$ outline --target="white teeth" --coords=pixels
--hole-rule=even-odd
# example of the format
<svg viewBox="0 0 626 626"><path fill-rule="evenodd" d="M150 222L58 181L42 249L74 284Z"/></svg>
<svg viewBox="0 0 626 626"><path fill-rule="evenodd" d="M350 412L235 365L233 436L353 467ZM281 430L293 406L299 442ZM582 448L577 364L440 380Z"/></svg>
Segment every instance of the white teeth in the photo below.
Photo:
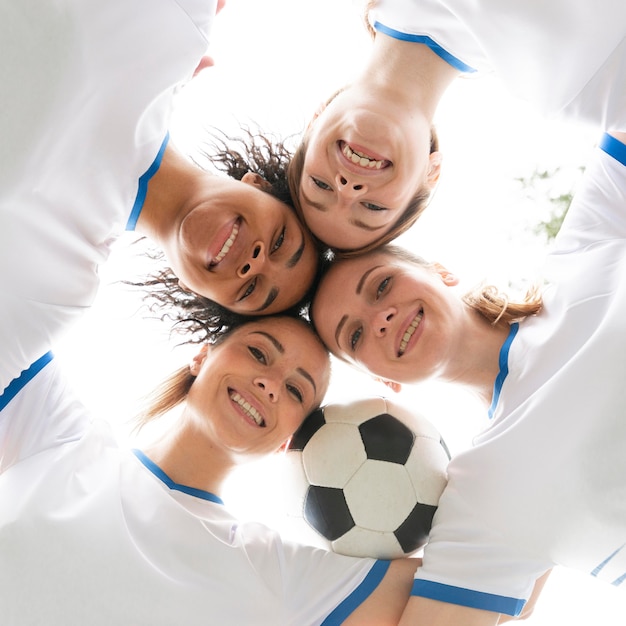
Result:
<svg viewBox="0 0 626 626"><path fill-rule="evenodd" d="M344 155L354 163L366 168L375 169L373 168L379 169L383 166L384 162L383 160L375 160L371 159L365 155L353 150L348 144L344 144L343 151Z"/></svg>
<svg viewBox="0 0 626 626"><path fill-rule="evenodd" d="M219 263L225 257L232 246L237 237L239 230L239 225L236 223L233 228L229 237L218 254L214 259L213 263Z"/></svg>
<svg viewBox="0 0 626 626"><path fill-rule="evenodd" d="M232 392L230 395L231 399L237 403L244 411L249 417L253 419L256 424L263 427L265 426L265 422L263 418L256 409L243 399L240 394L236 392Z"/></svg>
<svg viewBox="0 0 626 626"><path fill-rule="evenodd" d="M406 349L407 346L410 339L419 325L423 317L423 311L420 311L417 315L413 320L407 329L402 339L399 349L399 355L402 355Z"/></svg>

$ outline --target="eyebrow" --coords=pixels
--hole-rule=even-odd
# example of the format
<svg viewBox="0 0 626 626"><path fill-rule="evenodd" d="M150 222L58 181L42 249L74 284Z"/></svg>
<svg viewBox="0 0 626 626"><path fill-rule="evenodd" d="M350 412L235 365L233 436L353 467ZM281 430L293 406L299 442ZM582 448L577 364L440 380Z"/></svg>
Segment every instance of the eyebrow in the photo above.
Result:
<svg viewBox="0 0 626 626"><path fill-rule="evenodd" d="M356 290L355 291L357 295L360 295L363 288L365 282L371 273L383 265L378 265L372 267L365 272L361 277L357 284ZM348 318L347 315L343 315L336 328L335 335L335 341L338 347L341 349L341 346L339 341L339 337L344 326Z"/></svg>
<svg viewBox="0 0 626 626"><path fill-rule="evenodd" d="M277 297L279 293L279 288L273 287L268 294L267 298L262 305L258 308L253 310L253 312L260 312L268 308L274 301Z"/></svg>
<svg viewBox="0 0 626 626"><path fill-rule="evenodd" d="M258 330L253 332L252 334L257 334L261 335L269 340L280 354L283 355L285 351L284 347L277 338L270 334L265 331ZM314 390L315 394L317 394L317 387L315 382L312 376L303 368L297 366L296 371L299 373L306 379L310 382Z"/></svg>
<svg viewBox="0 0 626 626"><path fill-rule="evenodd" d="M303 232L301 233L302 237L299 247L287 261L285 265L289 269L291 269L297 265L303 254L306 243ZM252 312L261 312L268 308L276 299L279 294L279 290L277 287L273 287L268 294L267 298L261 306Z"/></svg>
<svg viewBox="0 0 626 626"><path fill-rule="evenodd" d="M371 226L360 220L356 219L349 219L349 223L357 227L370 232L374 232L388 227L388 224L377 226ZM306 203L310 204L315 209L325 213L329 211L327 207L319 203L315 202L308 198L304 191L301 190L301 194Z"/></svg>

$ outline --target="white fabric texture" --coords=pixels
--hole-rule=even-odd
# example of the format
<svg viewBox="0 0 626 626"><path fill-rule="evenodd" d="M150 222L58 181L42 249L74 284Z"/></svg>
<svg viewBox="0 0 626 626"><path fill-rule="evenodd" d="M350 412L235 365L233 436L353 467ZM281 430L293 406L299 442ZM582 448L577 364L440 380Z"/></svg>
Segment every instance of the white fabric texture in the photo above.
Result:
<svg viewBox="0 0 626 626"><path fill-rule="evenodd" d="M414 590L414 594L506 613L519 611L538 576L556 564L579 569L619 586L626 577L626 424L626 328L623 321L626 302L626 147L613 139L612 147L621 151L622 163L599 147L585 173L544 271L549 284L542 312L522 322L507 351L506 343L501 355L501 381L496 384L497 402L490 427L475 439L473 448L455 457L449 465L449 482L442 498Z"/></svg>
<svg viewBox="0 0 626 626"><path fill-rule="evenodd" d="M99 283L97 268L108 256L111 244L124 229L138 194L138 181L155 160L167 135L169 117L176 88L190 77L207 48L209 30L216 8L216 0L142 0L101 2L94 0L26 0L19 2L0 0L0 102L3 110L0 119L0 339L0 391L44 353L94 299Z"/></svg>
<svg viewBox="0 0 626 626"><path fill-rule="evenodd" d="M541 0L479 0L471 2L464 0L378 0L370 20L380 23L376 29L398 38L424 37L447 60L460 69L495 73L512 94L531 103L546 116L575 119L592 125L600 130L626 131L626 3L621 0L552 0L548 2Z"/></svg>

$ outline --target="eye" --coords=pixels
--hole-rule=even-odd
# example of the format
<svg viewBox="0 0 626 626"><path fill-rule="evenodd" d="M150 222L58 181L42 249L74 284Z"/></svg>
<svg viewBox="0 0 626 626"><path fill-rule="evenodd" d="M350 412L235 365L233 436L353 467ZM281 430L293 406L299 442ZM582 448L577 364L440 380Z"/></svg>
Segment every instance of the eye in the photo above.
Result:
<svg viewBox="0 0 626 626"><path fill-rule="evenodd" d="M378 205L368 202L362 202L361 204L367 209L373 211L386 211L387 209Z"/></svg>
<svg viewBox="0 0 626 626"><path fill-rule="evenodd" d="M323 190L326 190L331 191L332 189L329 185L318 179L312 176L311 177L311 181L319 188Z"/></svg>
<svg viewBox="0 0 626 626"><path fill-rule="evenodd" d="M243 294L238 300L238 302L240 302L244 300L250 296L254 291L256 287L256 285L257 279L255 278L248 286Z"/></svg>
<svg viewBox="0 0 626 626"><path fill-rule="evenodd" d="M267 364L267 360L265 355L262 350L253 346L248 346L248 350L255 360L263 364Z"/></svg>
<svg viewBox="0 0 626 626"><path fill-rule="evenodd" d="M362 332L362 327L358 327L349 337L349 344L352 351L355 351L357 347L363 331Z"/></svg>
<svg viewBox="0 0 626 626"><path fill-rule="evenodd" d="M380 298L385 292L389 286L389 285L391 281L391 277L387 277L381 281L378 286L376 290L376 299Z"/></svg>
<svg viewBox="0 0 626 626"><path fill-rule="evenodd" d="M287 389L290 394L301 404L303 403L303 396L301 392L298 388L293 385L289 384L287 384Z"/></svg>
<svg viewBox="0 0 626 626"><path fill-rule="evenodd" d="M270 254L274 253L275 252L279 249L280 249L284 242L285 237L286 229L284 226L279 236L276 241L272 247Z"/></svg>

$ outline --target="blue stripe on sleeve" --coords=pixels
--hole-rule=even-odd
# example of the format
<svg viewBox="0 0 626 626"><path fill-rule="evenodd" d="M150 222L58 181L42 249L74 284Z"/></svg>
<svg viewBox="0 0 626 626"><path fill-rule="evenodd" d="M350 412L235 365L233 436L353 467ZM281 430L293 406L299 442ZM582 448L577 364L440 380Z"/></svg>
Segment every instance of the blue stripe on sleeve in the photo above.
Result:
<svg viewBox="0 0 626 626"><path fill-rule="evenodd" d="M488 411L488 415L490 419L492 418L498 403L500 393L504 382L508 374L508 356L511 345L519 329L519 324L516 322L511 324L510 332L500 351L499 358L499 366L500 370L495 382L491 406Z"/></svg>
<svg viewBox="0 0 626 626"><path fill-rule="evenodd" d="M321 626L338 626L344 622L373 592L383 579L390 565L390 561L384 560L378 560L374 564L361 584L348 597L343 600L323 622Z"/></svg>
<svg viewBox="0 0 626 626"><path fill-rule="evenodd" d="M386 26L380 22L376 21L374 25L375 30L396 39L425 45L441 58L454 68L465 73L474 73L476 70L448 52L428 36L405 33Z"/></svg>
<svg viewBox="0 0 626 626"><path fill-rule="evenodd" d="M33 363L16 378L11 381L0 396L0 411L4 409L9 403L25 386L31 380L53 359L53 354L49 351Z"/></svg>
<svg viewBox="0 0 626 626"><path fill-rule="evenodd" d="M169 140L169 133L167 133L153 162L146 172L139 178L137 195L126 226L125 230L130 231L134 231L146 198L149 181L158 170L160 166L164 152Z"/></svg>
<svg viewBox="0 0 626 626"><path fill-rule="evenodd" d="M472 608L480 609L513 616L517 616L521 613L526 601L522 599L496 595L443 584L425 580L416 579L413 584L411 595Z"/></svg>
<svg viewBox="0 0 626 626"><path fill-rule="evenodd" d="M626 145L614 137L605 132L600 142L599 147L608 154L614 158L623 165L626 165Z"/></svg>

